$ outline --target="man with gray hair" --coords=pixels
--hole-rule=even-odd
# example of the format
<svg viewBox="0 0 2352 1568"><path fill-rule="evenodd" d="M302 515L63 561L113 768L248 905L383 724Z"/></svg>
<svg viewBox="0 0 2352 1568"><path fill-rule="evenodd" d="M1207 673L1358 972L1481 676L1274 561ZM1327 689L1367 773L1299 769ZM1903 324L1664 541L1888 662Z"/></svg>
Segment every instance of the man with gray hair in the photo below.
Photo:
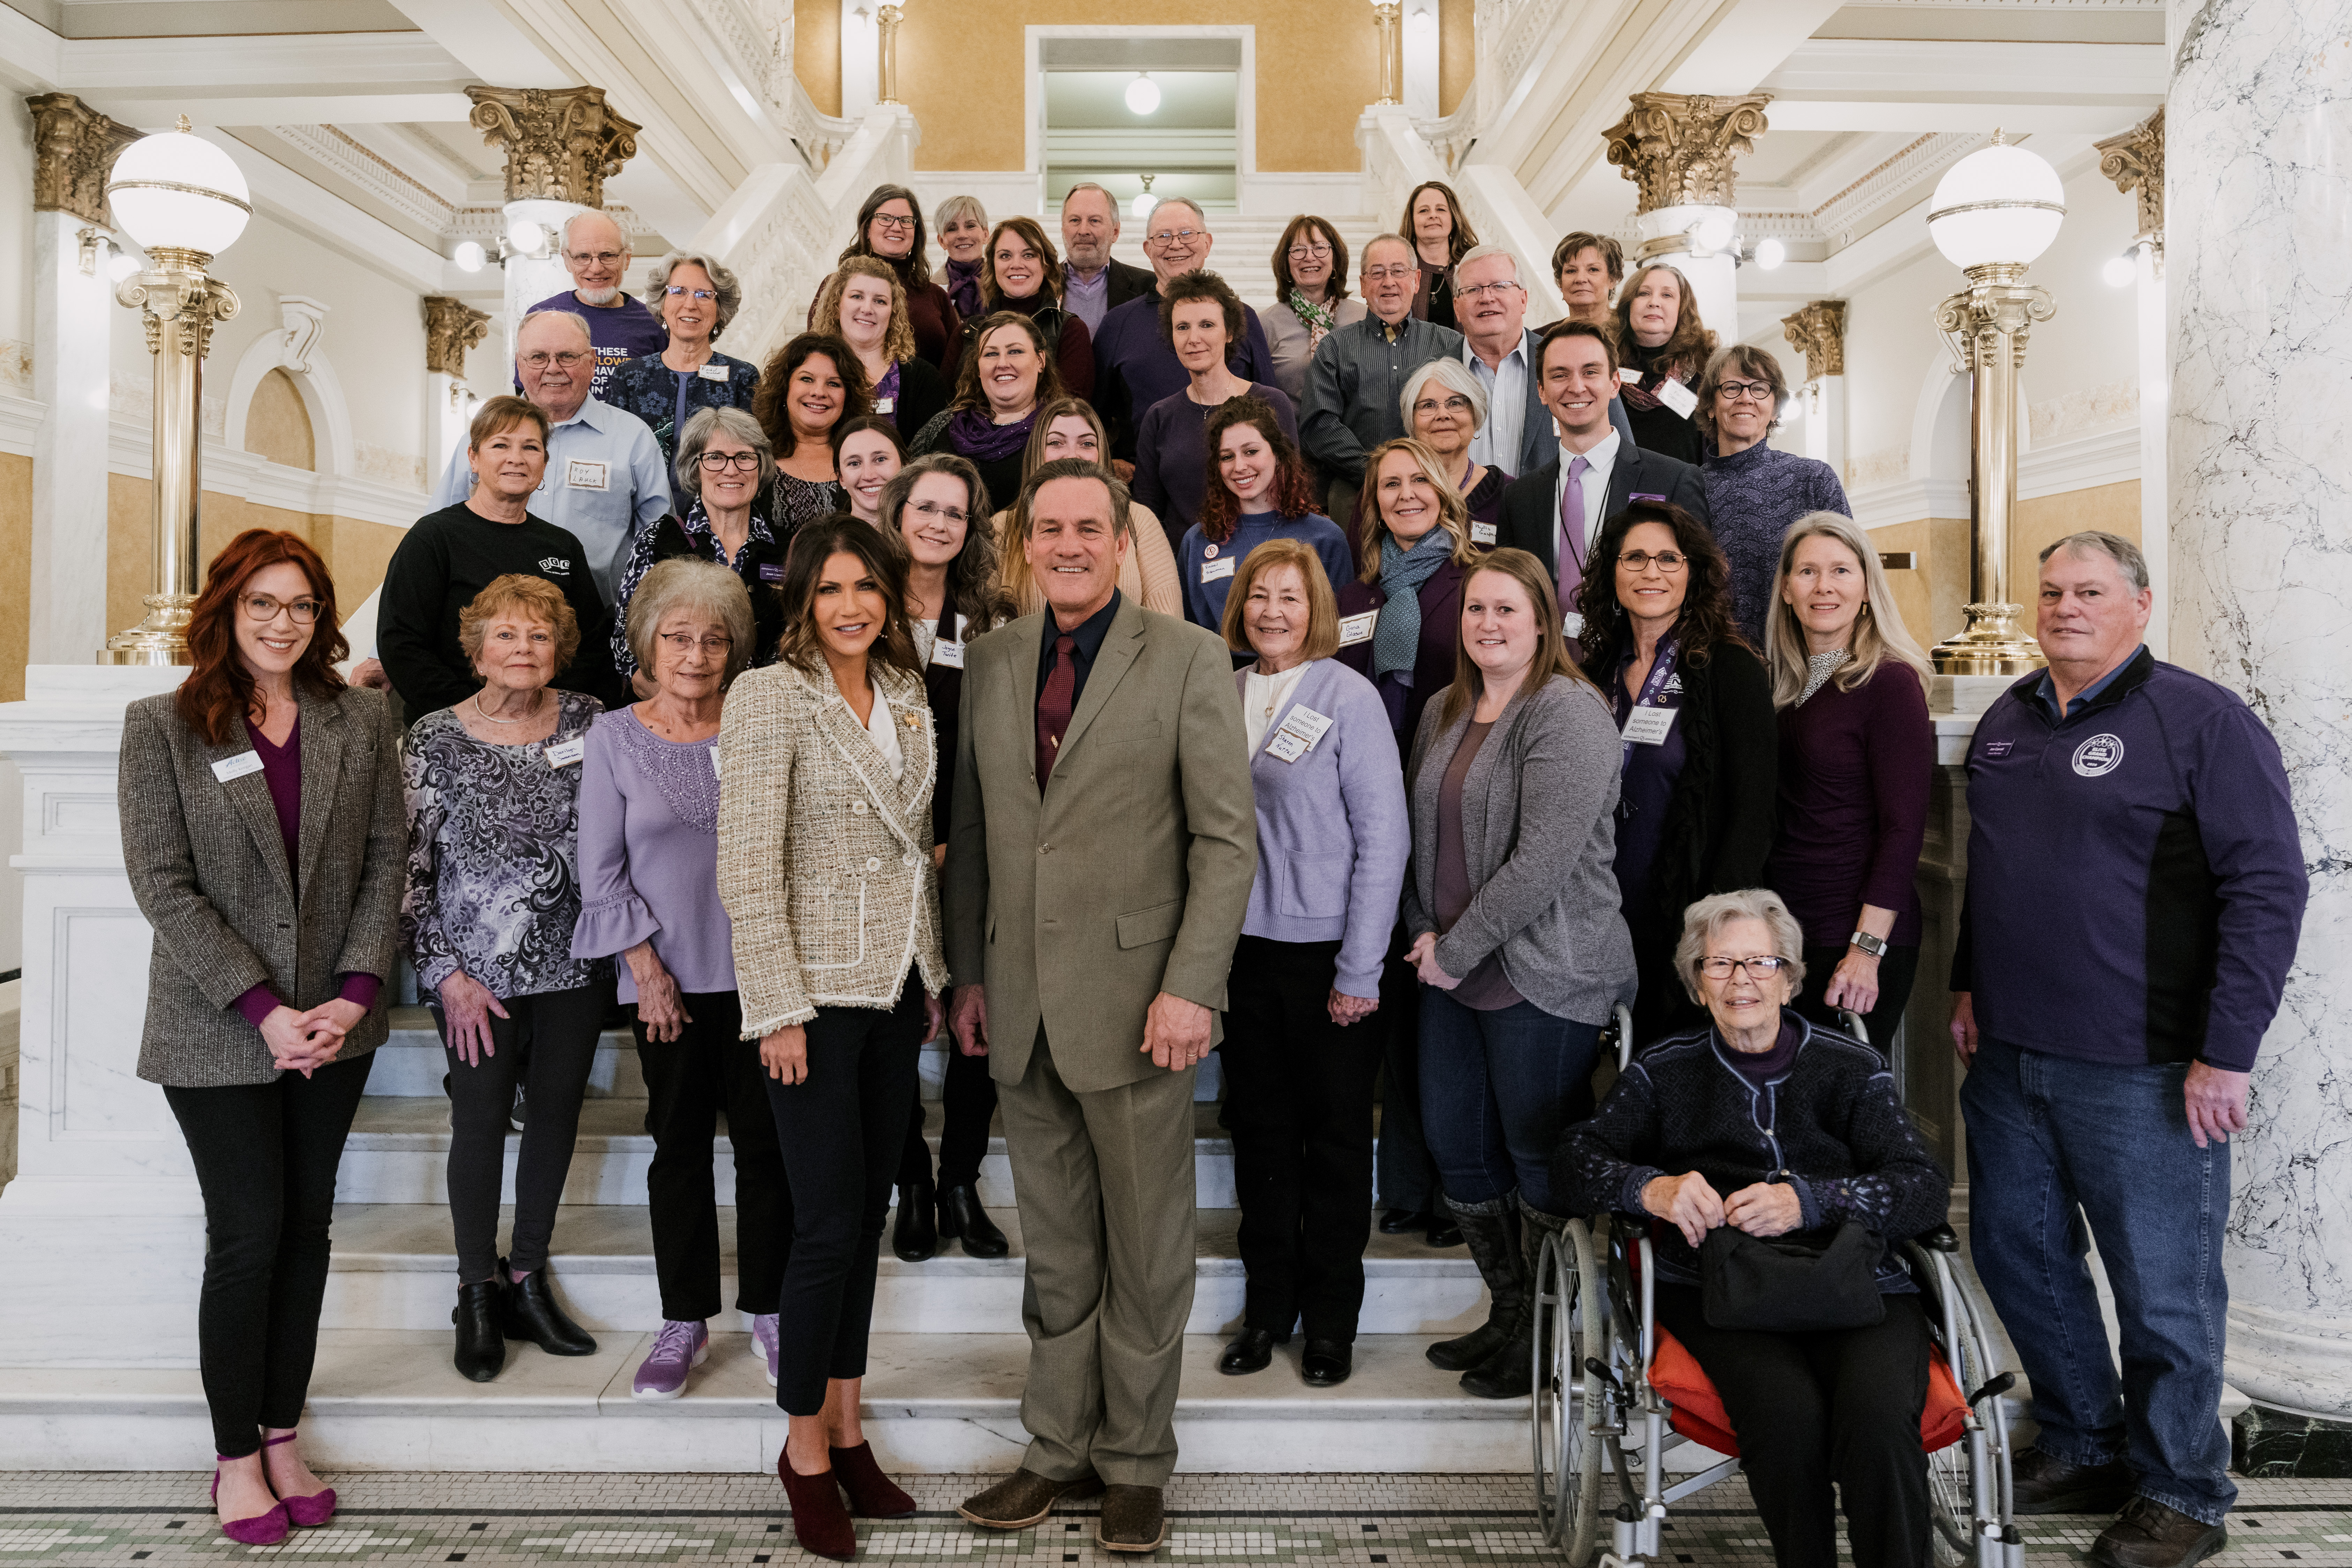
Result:
<svg viewBox="0 0 2352 1568"><path fill-rule="evenodd" d="M1137 426L1151 405L1188 388L1191 377L1161 331L1159 316L1160 291L1174 277L1208 267L1213 239L1202 210L1186 198L1168 197L1157 203L1147 224L1144 249L1156 275L1152 290L1108 311L1094 340L1096 376L1094 404L1105 423L1122 479L1131 478ZM1272 383L1273 355L1255 310L1244 304L1244 332L1228 347L1227 364L1246 382Z"/></svg>
<svg viewBox="0 0 2352 1568"><path fill-rule="evenodd" d="M1334 328L1318 346L1308 369L1305 402L1299 419L1302 446L1329 477L1328 512L1345 526L1361 486L1369 450L1409 433L1401 412L1401 398L1408 374L1431 359L1461 356L1465 341L1461 333L1412 316L1411 308L1421 271L1412 243L1397 234L1383 234L1366 244L1360 265L1360 282L1369 314L1353 323Z"/></svg>
<svg viewBox="0 0 2352 1568"><path fill-rule="evenodd" d="M667 346L667 335L661 322L643 301L625 292L622 286L632 258L630 243L621 226L605 212L585 208L565 221L558 237L559 254L575 286L532 306L531 311L560 310L576 313L586 322L597 358L591 395L601 398L613 371L630 359L658 353Z"/></svg>
<svg viewBox="0 0 2352 1568"><path fill-rule="evenodd" d="M2220 1425L2228 1285L2219 1263L2231 1200L2229 1135L2247 1127L2249 1075L2294 960L2308 881L2278 743L2242 698L2214 682L2155 658L2142 642L2153 605L2146 563L2134 543L2089 531L2061 539L2041 553L2037 635L2049 668L2017 681L1984 711L1968 748L1969 881L1952 971L1953 1038L1963 1063L1973 1259L2030 1379L2039 1437L2014 1466L2018 1514L2122 1511L2089 1551L2105 1568L2186 1568L2227 1544L2230 1444ZM2124 1370L2110 1356L2086 1250L2095 1238L2113 1288Z"/></svg>
<svg viewBox="0 0 2352 1568"><path fill-rule="evenodd" d="M1122 228L1118 199L1099 184L1080 181L1066 193L1060 210L1065 267L1064 307L1085 321L1091 338L1097 335L1108 310L1152 292L1156 285L1153 272L1120 261L1110 254Z"/></svg>
<svg viewBox="0 0 2352 1568"><path fill-rule="evenodd" d="M1483 243L1466 251L1454 265L1454 296L1456 322L1465 339L1460 359L1486 391L1490 412L1468 447L1471 460L1515 477L1529 474L1551 460L1557 448L1552 416L1539 395L1538 335L1525 326L1528 294L1519 279L1516 257L1502 246ZM1619 401L1610 401L1611 420L1628 447L1634 441Z"/></svg>

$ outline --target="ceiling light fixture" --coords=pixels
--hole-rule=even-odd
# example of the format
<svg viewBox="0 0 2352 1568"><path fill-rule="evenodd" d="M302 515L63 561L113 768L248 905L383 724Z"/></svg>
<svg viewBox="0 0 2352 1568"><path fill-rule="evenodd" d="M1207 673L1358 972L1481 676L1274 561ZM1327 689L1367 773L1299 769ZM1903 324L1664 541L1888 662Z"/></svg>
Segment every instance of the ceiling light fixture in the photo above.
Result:
<svg viewBox="0 0 2352 1568"><path fill-rule="evenodd" d="M2102 271L2103 279L2109 287L2120 289L2131 286L2137 277L2137 249L2135 246L2134 249L2110 258L2105 263Z"/></svg>
<svg viewBox="0 0 2352 1568"><path fill-rule="evenodd" d="M1139 73L1125 89L1125 101L1129 111L1139 116L1147 116L1155 112L1161 103L1161 92L1160 87L1150 79L1148 73Z"/></svg>
<svg viewBox="0 0 2352 1568"><path fill-rule="evenodd" d="M1767 271L1777 269L1787 258L1786 245L1777 237L1769 237L1756 243L1753 258L1760 268Z"/></svg>
<svg viewBox="0 0 2352 1568"><path fill-rule="evenodd" d="M453 258L455 263L463 272L473 273L480 271L486 263L486 250L479 243L468 240L461 243L456 247Z"/></svg>
<svg viewBox="0 0 2352 1568"><path fill-rule="evenodd" d="M1139 219L1149 218L1156 202L1151 188L1156 176L1151 174L1139 175L1142 189L1130 204L1130 216Z"/></svg>

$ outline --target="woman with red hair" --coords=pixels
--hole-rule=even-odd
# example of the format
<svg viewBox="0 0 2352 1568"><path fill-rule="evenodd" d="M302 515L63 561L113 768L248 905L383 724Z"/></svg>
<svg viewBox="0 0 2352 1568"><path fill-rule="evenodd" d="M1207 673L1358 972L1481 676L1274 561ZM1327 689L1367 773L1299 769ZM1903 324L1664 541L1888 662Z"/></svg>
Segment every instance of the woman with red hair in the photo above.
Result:
<svg viewBox="0 0 2352 1568"><path fill-rule="evenodd" d="M1237 563L1259 544L1275 538L1297 538L1315 551L1331 582L1348 581L1355 575L1352 550L1339 526L1315 510L1315 486L1295 443L1273 405L1253 395L1243 395L1226 401L1207 419L1204 439L1207 453L1205 488L1198 520L1183 533L1178 553L1187 620L1219 632Z"/></svg>
<svg viewBox="0 0 2352 1568"><path fill-rule="evenodd" d="M205 1205L206 1248L198 1316L199 1360L219 1458L213 1491L224 1534L242 1544L268 1544L331 1518L336 1500L297 1453L295 1429L306 1399L329 1261L331 1215L340 1157L388 1019L379 989L392 973L405 844L397 730L382 692L347 686L333 667L347 655L332 583L320 556L296 533L250 529L215 558L188 626L192 669L179 689L127 707L120 760L120 819L129 881L153 935L139 1077L159 1084L185 1136Z"/></svg>

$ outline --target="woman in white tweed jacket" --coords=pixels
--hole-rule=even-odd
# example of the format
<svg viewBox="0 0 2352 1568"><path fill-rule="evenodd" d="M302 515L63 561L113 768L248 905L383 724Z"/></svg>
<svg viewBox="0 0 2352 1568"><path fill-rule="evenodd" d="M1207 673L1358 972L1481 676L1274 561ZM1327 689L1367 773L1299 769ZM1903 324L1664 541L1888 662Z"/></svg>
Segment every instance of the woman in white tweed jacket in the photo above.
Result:
<svg viewBox="0 0 2352 1568"><path fill-rule="evenodd" d="M731 691L720 727L719 892L730 918L744 1038L758 1037L785 1167L790 1238L779 1305L778 1403L791 1419L779 1468L802 1545L826 1557L855 1554L855 1538L836 1481L859 1516L904 1517L915 1503L881 1474L859 1429L859 1405L881 1232L917 1085L919 1044L937 1031L944 981L930 810L937 748L906 609L905 558L873 528L845 516L804 530L791 547L781 592L787 620L776 663L741 677Z"/></svg>

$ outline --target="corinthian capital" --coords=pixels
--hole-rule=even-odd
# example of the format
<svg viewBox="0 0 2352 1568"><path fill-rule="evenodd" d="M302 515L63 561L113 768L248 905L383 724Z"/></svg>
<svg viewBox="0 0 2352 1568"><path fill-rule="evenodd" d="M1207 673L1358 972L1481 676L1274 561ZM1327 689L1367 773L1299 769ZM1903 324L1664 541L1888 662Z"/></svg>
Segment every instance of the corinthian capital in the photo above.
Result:
<svg viewBox="0 0 2352 1568"><path fill-rule="evenodd" d="M2149 117L2127 132L2094 143L2101 153L2100 173L2115 182L2119 191L2137 194L2138 237L2162 243L2164 222L2164 109L2160 105Z"/></svg>
<svg viewBox="0 0 2352 1568"><path fill-rule="evenodd" d="M490 317L452 298L433 296L422 300L427 331L427 372L446 374L461 381L464 377L466 352L483 341Z"/></svg>
<svg viewBox="0 0 2352 1568"><path fill-rule="evenodd" d="M505 154L506 200L549 199L601 207L603 179L617 173L636 151L635 133L642 128L609 109L603 89L589 87L558 89L510 89L472 85L465 89L475 103L468 123L485 133L485 144L499 147Z"/></svg>
<svg viewBox="0 0 2352 1568"><path fill-rule="evenodd" d="M105 185L115 158L142 134L88 107L71 94L58 92L26 99L35 121L36 161L33 204L36 210L64 211L91 225L108 224Z"/></svg>
<svg viewBox="0 0 2352 1568"><path fill-rule="evenodd" d="M1846 303L1843 300L1815 300L1782 320L1785 340L1805 355L1808 381L1843 374L1843 340Z"/></svg>
<svg viewBox="0 0 2352 1568"><path fill-rule="evenodd" d="M1604 133L1609 162L1625 170L1625 177L1637 182L1639 212L1687 205L1735 206L1734 157L1753 151L1754 138L1769 129L1764 111L1772 95L1760 93L1733 97L1645 92L1632 95L1626 117Z"/></svg>

